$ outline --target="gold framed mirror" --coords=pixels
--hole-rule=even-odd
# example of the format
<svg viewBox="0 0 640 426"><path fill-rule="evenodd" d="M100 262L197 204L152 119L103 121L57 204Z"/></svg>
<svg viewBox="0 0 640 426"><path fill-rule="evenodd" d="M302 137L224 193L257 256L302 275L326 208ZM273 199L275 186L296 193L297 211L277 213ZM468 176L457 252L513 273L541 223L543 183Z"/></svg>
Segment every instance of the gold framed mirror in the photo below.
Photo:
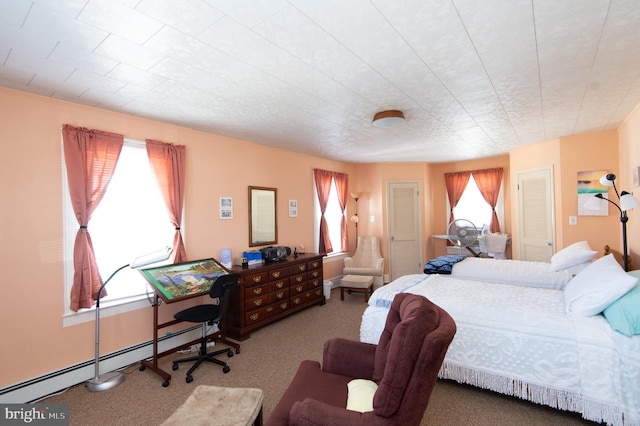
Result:
<svg viewBox="0 0 640 426"><path fill-rule="evenodd" d="M248 188L249 214L249 247L277 244L277 188L250 186Z"/></svg>

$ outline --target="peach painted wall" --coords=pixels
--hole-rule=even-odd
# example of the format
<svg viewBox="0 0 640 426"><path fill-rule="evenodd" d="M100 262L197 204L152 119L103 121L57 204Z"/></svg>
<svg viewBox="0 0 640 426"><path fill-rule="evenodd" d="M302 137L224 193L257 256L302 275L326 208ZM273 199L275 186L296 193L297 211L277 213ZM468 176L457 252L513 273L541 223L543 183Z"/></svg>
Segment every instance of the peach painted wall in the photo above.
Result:
<svg viewBox="0 0 640 426"><path fill-rule="evenodd" d="M422 232L423 240L430 231L430 223L426 220L430 215L431 206L427 206L424 201L428 199L425 195L428 191L428 172L430 165L425 163L378 163L374 164L358 165L354 187L363 192L362 198L359 202L359 215L361 219L358 230L360 235L377 235L381 241L381 252L385 260L385 275L389 272L388 257L388 243L387 222L388 218L386 213L387 199L387 184L392 181L415 181L419 183L422 209ZM423 259L425 254L423 249Z"/></svg>
<svg viewBox="0 0 640 426"><path fill-rule="evenodd" d="M92 359L94 355L94 321L63 328L62 201L61 125L65 123L119 133L128 138L142 140L149 138L187 145L186 164L185 239L188 259L219 257L221 248L230 247L236 256L248 248L248 185L272 186L278 189L278 231L280 244L294 246L303 243L310 252L314 244L313 220L313 168L321 168L353 174L355 167L348 164L316 158L126 115L0 88L0 125L2 136L0 212L4 225L0 233L3 264L2 297L0 305L4 343L0 352L0 364L13 367L4 369L0 379L0 388L46 373ZM101 318L101 353L107 353L149 340L151 336L152 312L152 308ZM233 220L219 220L218 203L221 196L234 198L234 216ZM289 218L286 209L288 199L298 199L298 218ZM168 305L161 309L161 321L171 318L177 307ZM36 348L40 350L22 350L18 348Z"/></svg>
<svg viewBox="0 0 640 426"><path fill-rule="evenodd" d="M501 225L503 233L511 234L512 227L511 220L511 190L509 155L457 162L432 164L430 171L430 201L429 199L432 232L427 237L426 243L427 251L427 259L446 254L446 240L434 239L430 235L439 234L445 234L449 223L449 213L447 209L446 186L444 178L445 173L503 167L504 173L504 221ZM508 249L506 253L510 257Z"/></svg>
<svg viewBox="0 0 640 426"><path fill-rule="evenodd" d="M0 363L16 367L2 370L0 388L92 359L94 327L93 321L66 328L62 326L63 307L61 129L63 123L117 132L134 139L150 138L187 145L187 172L185 238L189 258L218 257L221 248L230 247L235 255L248 248L247 185L272 186L278 188L278 219L279 241L282 245L313 247L313 209L312 168L321 168L349 173L351 190L364 192L358 206L360 216L359 233L379 235L386 256L386 183L391 180L415 180L420 183L423 221L424 259L434 256L435 250L429 246L431 234L442 232L447 220L443 172L502 166L510 171L505 175L506 187L511 187L515 171L553 163L559 188L556 197L563 193L574 194L575 174L572 170L586 167L580 161L585 155L582 151L600 143L599 138L571 139L563 150L560 140L548 141L518 150L510 156L449 164L391 163L357 165L320 159L171 125L1 88L0 93L0 124L2 132L0 215L5 225L0 232L4 276L1 286L3 296L0 306L4 344L0 350ZM151 308L103 318L101 325L101 352L105 353L150 340ZM640 113L636 110L620 128L620 176L625 188L631 188L631 166L640 165L637 140L640 136ZM218 220L218 201L221 196L234 198L234 220ZM514 197L512 191L506 191L505 231L514 234ZM630 234L636 242L640 236L640 217L635 211L630 214ZM575 156L575 163L561 180L560 155ZM298 199L299 218L290 218L285 214L287 199ZM333 277L341 273L341 262L325 262L325 277ZM19 350L14 348L33 348L35 339L38 348L47 348L47 357L40 356L41 351ZM165 306L161 320L170 318L177 307ZM355 247L355 228L349 223L350 246ZM617 168L607 158L594 166ZM568 205L556 203L561 212L570 211L570 200ZM355 203L350 199L348 205L349 217L355 210ZM635 254L640 250L632 241L630 246ZM559 235L566 231L559 225Z"/></svg>
<svg viewBox="0 0 640 426"><path fill-rule="evenodd" d="M619 149L619 167L616 174L619 176L620 189L625 190L634 194L636 198L640 199L640 188L633 186L633 177L632 170L636 167L640 167L640 104L627 118L618 129ZM627 225L628 239L628 248L633 260L633 264L636 269L640 268L640 207L628 212L629 221Z"/></svg>
<svg viewBox="0 0 640 426"><path fill-rule="evenodd" d="M555 210L554 217L557 217L559 213L558 193L561 192L561 187L556 186L561 182L559 178L560 158L559 141L557 140L550 140L516 149L510 152L510 178L513 183L511 190L512 194L511 201L512 221L512 235L517 237L518 233L517 213L518 215L517 204L518 199L515 187L517 184L517 172L531 170L550 165L553 167L553 173L554 185L556 185L554 202ZM512 244L512 259L518 259L518 243L515 237ZM558 225L555 219L556 245L558 242Z"/></svg>
<svg viewBox="0 0 640 426"><path fill-rule="evenodd" d="M609 244L613 248L621 248L621 226L619 220L619 214L616 208L610 205L608 217L596 216L579 216L577 225L569 225L569 216L578 216L577 179L578 171L605 170L618 175L618 144L616 131L608 131L565 137L559 139L560 156L562 160L560 171L561 187L561 194L556 194L556 202L560 206L556 225L559 230L558 234L561 238L557 246L556 251L578 241L586 240L594 250L602 251L605 244ZM610 199L615 199L614 191L610 191Z"/></svg>
<svg viewBox="0 0 640 426"><path fill-rule="evenodd" d="M577 241L587 240L594 250L601 250L605 243L618 248L620 240L619 228L616 232L616 216L601 217L591 216L578 216L578 226L569 226L569 215L577 215L577 172L604 169L614 171L617 167L618 154L616 133L612 131L585 134L549 140L510 151L511 178L514 183L511 197L513 234L517 236L517 195L515 187L518 172L552 165L554 184L554 218L556 251ZM518 258L517 240L513 245L513 258Z"/></svg>

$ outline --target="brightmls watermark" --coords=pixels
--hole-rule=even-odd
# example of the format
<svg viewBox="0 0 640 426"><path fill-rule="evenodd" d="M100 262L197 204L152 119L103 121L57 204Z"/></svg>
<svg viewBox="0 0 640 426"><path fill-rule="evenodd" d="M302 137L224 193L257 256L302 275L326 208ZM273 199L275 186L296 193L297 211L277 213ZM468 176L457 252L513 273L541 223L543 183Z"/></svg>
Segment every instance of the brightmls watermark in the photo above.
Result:
<svg viewBox="0 0 640 426"><path fill-rule="evenodd" d="M69 408L68 404L0 404L0 425L19 425L24 424L44 426L69 426Z"/></svg>

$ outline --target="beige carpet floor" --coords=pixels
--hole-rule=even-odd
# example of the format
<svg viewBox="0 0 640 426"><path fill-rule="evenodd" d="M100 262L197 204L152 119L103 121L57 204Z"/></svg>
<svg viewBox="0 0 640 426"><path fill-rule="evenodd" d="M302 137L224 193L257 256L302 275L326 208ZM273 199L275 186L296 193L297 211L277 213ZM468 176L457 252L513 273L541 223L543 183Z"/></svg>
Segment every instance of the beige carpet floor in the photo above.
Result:
<svg viewBox="0 0 640 426"><path fill-rule="evenodd" d="M162 379L150 370L138 371L139 363L123 369L126 377L124 383L114 389L96 393L88 392L83 383L77 385L60 394L48 398L42 402L69 404L70 425L94 425L102 423L113 425L158 425L171 415L176 408L183 403L196 386L201 384L234 387L257 387L264 391L264 415L265 421L293 376L301 360L310 359L321 361L323 342L329 338L338 336L358 340L360 320L366 306L361 294L345 295L345 300L341 302L339 290L334 289L326 305L313 307L254 332L250 338L241 343L241 353L227 359L232 371L224 375L220 366L208 363L202 365L193 373L194 381L187 385L184 375L189 366L182 364L177 372L171 371L171 360L186 355L176 354L161 359L158 364L173 376L168 388L161 387ZM592 425L593 423L582 420L579 415L561 411L449 381L438 381L421 425Z"/></svg>

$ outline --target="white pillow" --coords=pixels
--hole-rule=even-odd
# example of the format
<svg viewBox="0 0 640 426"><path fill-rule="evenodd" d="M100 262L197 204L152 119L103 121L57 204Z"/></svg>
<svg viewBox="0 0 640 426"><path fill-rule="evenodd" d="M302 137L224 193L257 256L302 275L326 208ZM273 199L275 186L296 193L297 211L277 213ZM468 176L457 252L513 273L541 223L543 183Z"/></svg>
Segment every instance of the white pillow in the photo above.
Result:
<svg viewBox="0 0 640 426"><path fill-rule="evenodd" d="M378 386L375 382L364 379L354 379L347 384L348 390L347 409L349 410L361 412L368 412L373 411L373 399Z"/></svg>
<svg viewBox="0 0 640 426"><path fill-rule="evenodd" d="M558 271L589 261L597 255L597 251L592 250L586 241L581 241L576 243L575 243L568 246L556 253L552 256L550 268L551 271Z"/></svg>
<svg viewBox="0 0 640 426"><path fill-rule="evenodd" d="M588 316L597 315L612 303L634 287L638 279L626 273L614 258L612 253L595 261L575 276L567 285L564 291L564 296L566 311L569 316Z"/></svg>

